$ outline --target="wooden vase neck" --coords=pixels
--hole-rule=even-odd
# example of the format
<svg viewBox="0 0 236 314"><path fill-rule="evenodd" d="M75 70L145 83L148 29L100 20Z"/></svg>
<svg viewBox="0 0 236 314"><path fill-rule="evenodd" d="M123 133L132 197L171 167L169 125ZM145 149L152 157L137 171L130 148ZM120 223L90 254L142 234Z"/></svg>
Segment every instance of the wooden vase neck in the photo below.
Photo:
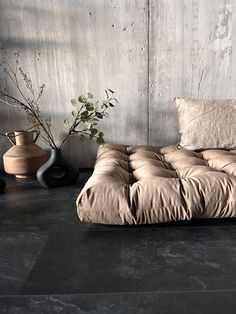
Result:
<svg viewBox="0 0 236 314"><path fill-rule="evenodd" d="M19 130L21 131L16 131L14 132L15 136L16 145L30 145L34 144L33 133L32 131L23 131Z"/></svg>

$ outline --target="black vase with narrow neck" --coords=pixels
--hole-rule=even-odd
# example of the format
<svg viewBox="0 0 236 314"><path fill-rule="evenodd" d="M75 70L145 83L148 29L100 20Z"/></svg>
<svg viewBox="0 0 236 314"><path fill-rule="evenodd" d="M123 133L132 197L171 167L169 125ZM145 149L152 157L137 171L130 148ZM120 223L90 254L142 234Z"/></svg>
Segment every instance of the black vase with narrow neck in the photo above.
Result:
<svg viewBox="0 0 236 314"><path fill-rule="evenodd" d="M79 174L79 170L70 165L64 158L60 149L52 149L51 151L51 155L49 159L43 166L38 169L37 174L37 178L41 185L46 188L63 186L75 184L77 180Z"/></svg>

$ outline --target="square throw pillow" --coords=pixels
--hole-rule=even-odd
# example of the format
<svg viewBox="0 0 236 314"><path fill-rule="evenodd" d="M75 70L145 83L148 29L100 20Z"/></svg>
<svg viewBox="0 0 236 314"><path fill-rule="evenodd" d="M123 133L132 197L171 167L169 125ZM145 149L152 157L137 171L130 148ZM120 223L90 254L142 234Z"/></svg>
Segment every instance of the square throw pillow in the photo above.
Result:
<svg viewBox="0 0 236 314"><path fill-rule="evenodd" d="M236 148L236 100L217 100L185 99L175 98L175 102L177 107L179 122L179 129L181 136L180 146L184 147L184 148L193 150L211 148L222 148L227 149Z"/></svg>

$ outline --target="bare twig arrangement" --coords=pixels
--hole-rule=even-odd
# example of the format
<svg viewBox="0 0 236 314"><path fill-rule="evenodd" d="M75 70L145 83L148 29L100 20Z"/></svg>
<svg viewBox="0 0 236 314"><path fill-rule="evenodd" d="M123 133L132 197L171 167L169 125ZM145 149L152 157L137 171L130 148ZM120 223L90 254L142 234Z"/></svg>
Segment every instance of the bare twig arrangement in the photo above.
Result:
<svg viewBox="0 0 236 314"><path fill-rule="evenodd" d="M95 127L101 119L109 116L107 111L109 107L114 107L114 103L118 103L117 99L113 97L114 93L115 92L110 89L105 90L106 95L106 99L101 102L97 101L93 101L94 96L90 93L78 97L78 100L72 98L71 102L74 108L72 112L72 119L65 119L64 124L68 130L60 145L57 145L52 130L51 118L44 115L41 110L40 105L40 101L44 91L45 84L42 84L36 91L30 78L28 73L23 70L19 63L20 53L18 50L15 54L15 61L13 66L8 60L6 50L1 48L1 54L0 67L16 89L20 96L19 98L12 95L4 88L0 86L0 100L2 103L22 109L26 114L29 121L35 129L41 130L40 135L42 141L53 149L61 148L66 141L72 134L79 134L82 142L87 135L91 139L95 138L98 144L104 144L104 134ZM21 88L21 84L22 80L25 84L26 90Z"/></svg>

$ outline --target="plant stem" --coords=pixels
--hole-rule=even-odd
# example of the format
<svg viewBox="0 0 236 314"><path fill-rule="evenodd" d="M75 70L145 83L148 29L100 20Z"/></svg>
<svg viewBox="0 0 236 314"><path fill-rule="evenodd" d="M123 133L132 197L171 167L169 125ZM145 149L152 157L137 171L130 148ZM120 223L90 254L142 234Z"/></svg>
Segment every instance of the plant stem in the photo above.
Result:
<svg viewBox="0 0 236 314"><path fill-rule="evenodd" d="M0 101L8 105L9 106L17 108L17 106L15 105L13 105L6 101L0 98Z"/></svg>
<svg viewBox="0 0 236 314"><path fill-rule="evenodd" d="M45 137L44 139L50 147L55 148L57 147L53 138L52 132L49 124L38 108L38 104L35 100L35 96L34 92L32 88L32 83L28 88L33 96L33 100L31 101L26 97L25 96L20 87L19 84L17 75L19 70L18 64L16 61L16 65L15 72L13 69L11 65L8 61L6 57L5 60L7 66L9 70L6 73L16 87L22 97L27 105L26 105L17 99L11 96L6 93L2 92L5 96L7 96L15 101L19 104L25 109L31 112L31 113L34 118L40 125L46 134L48 138L48 141ZM21 71L21 75L25 75L22 69ZM42 134L41 137L42 139Z"/></svg>
<svg viewBox="0 0 236 314"><path fill-rule="evenodd" d="M75 129L81 122L82 121L78 118L80 118L80 114L82 110L85 106L84 104L83 104L78 112L74 121L71 127L70 128L68 133L63 139L60 146L59 147L60 150L66 141L71 135Z"/></svg>
<svg viewBox="0 0 236 314"><path fill-rule="evenodd" d="M69 137L73 134L75 133L79 133L83 134L88 135L90 136L91 134L87 132L83 131L77 131L75 130L82 121L81 120L80 114L82 110L85 106L84 104L83 104L78 112L72 125L70 128L68 133L63 139L60 146L59 147L60 150L64 144ZM89 117L96 116L96 115L95 111L93 111L87 116ZM107 109L106 107L99 113L103 114L106 110ZM108 98L107 100L108 102L112 100L112 98ZM98 136L94 135L95 138L98 138Z"/></svg>
<svg viewBox="0 0 236 314"><path fill-rule="evenodd" d="M69 137L69 135L70 137L72 133L69 131L69 132L63 139L59 147L60 150L64 144Z"/></svg>

